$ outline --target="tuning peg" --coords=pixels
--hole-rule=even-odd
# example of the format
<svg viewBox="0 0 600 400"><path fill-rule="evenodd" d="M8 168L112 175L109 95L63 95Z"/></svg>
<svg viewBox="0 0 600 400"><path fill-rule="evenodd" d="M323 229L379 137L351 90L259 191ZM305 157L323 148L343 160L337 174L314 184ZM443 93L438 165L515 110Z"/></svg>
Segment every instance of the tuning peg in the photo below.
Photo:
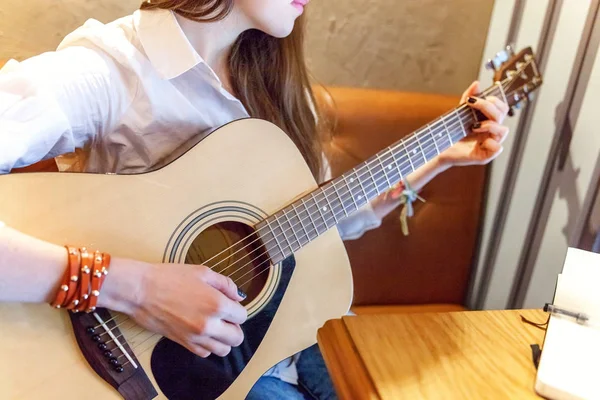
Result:
<svg viewBox="0 0 600 400"><path fill-rule="evenodd" d="M512 57L511 53L512 49L509 45L506 49L499 52L493 58L488 60L485 65L486 69L496 71L498 68Z"/></svg>
<svg viewBox="0 0 600 400"><path fill-rule="evenodd" d="M506 52L512 57L513 57L515 53L514 50L514 46L511 44L506 47Z"/></svg>

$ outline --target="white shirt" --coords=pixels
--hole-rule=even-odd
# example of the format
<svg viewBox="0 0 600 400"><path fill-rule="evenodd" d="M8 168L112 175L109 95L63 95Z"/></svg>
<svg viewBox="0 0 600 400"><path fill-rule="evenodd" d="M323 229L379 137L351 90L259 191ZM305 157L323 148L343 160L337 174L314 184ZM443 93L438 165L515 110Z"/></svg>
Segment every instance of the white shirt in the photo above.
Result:
<svg viewBox="0 0 600 400"><path fill-rule="evenodd" d="M10 61L0 72L0 174L42 160L69 153L56 159L61 170L103 173L137 173L146 171L200 133L249 116L243 104L223 87L218 77L193 48L171 11L139 11L106 25L91 19L65 38L56 51L45 53L22 62ZM380 222L368 205L353 216L340 223L338 227L344 239L358 238L366 230L378 227ZM275 368L273 373L289 381L294 381L294 370ZM329 168L324 179L330 179Z"/></svg>

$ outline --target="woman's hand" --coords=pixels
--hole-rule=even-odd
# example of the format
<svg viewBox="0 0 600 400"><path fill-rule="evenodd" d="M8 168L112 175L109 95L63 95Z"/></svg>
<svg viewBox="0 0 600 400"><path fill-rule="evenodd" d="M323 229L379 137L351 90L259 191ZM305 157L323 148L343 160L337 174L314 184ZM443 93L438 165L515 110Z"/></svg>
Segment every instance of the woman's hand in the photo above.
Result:
<svg viewBox="0 0 600 400"><path fill-rule="evenodd" d="M496 97L490 96L485 99L473 97L480 92L479 82L474 82L464 93L461 100L461 104L464 103L475 109L480 111L489 119L480 123L480 126L473 126L470 133L463 139L439 155L439 161L445 167L472 165L483 165L488 163L502 153L503 149L502 144L506 138L509 132L508 127L502 124L509 110L508 105Z"/></svg>
<svg viewBox="0 0 600 400"><path fill-rule="evenodd" d="M180 344L201 357L207 357L212 353L219 356L226 356L233 347L240 346L244 337L240 326L247 318L247 311L239 302L246 297L240 293L232 280L203 266L179 264L160 264L154 265L128 260L114 258L111 264L111 272L108 276L99 300L99 306L122 312L129 315L141 326L153 332L163 335Z"/></svg>

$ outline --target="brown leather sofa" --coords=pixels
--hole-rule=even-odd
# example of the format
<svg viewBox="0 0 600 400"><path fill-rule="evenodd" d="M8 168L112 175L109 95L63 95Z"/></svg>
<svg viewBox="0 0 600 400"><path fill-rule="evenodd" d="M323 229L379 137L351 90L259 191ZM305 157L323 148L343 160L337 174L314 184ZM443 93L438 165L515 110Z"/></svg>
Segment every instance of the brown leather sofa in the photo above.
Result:
<svg viewBox="0 0 600 400"><path fill-rule="evenodd" d="M485 167L463 167L447 171L425 187L421 194L427 203L415 203L415 216L410 219L410 236L403 236L398 218L400 210L395 211L385 220L380 228L366 233L362 238L346 243L353 270L355 285L354 312L361 313L387 311L443 311L463 309L478 235L485 174ZM328 119L336 123L325 146L335 177L458 104L459 97L365 89L330 87L316 87L317 98ZM56 166L52 159L12 172L56 171Z"/></svg>
<svg viewBox="0 0 600 400"><path fill-rule="evenodd" d="M353 270L355 293L353 310L358 313L389 311L399 312L422 311L444 311L464 309L479 232L484 192L486 167L475 166L450 169L437 177L420 192L426 203L415 202L415 214L409 221L409 235L404 237L399 220L400 208L384 219L381 228L367 232L361 239L345 242ZM351 88L317 88L317 98L327 116L335 121L331 137L326 146L335 177L456 106L460 98L449 96Z"/></svg>

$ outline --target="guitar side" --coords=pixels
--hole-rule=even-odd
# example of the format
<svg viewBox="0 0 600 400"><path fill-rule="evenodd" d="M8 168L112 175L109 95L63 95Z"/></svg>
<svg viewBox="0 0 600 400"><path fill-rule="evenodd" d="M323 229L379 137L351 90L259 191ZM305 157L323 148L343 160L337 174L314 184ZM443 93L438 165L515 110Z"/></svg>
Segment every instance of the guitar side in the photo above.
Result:
<svg viewBox="0 0 600 400"><path fill-rule="evenodd" d="M199 208L226 203L244 204L270 215L317 186L299 151L283 132L267 122L249 119L234 122L216 131L175 161L159 170L140 175L110 175L34 173L0 176L0 217L7 225L38 238L60 244L74 244L101 249L116 256L133 258L149 262L163 262L167 245L182 222ZM67 314L53 310L47 305L0 305L0 385L3 398L35 399L86 398L92 392L95 398L119 399L119 394L94 373L78 350ZM279 308L265 337L247 366L221 398L226 399L242 399L261 375L279 361L315 343L317 330L326 320L339 317L349 310L352 294L351 272L345 248L335 228L295 253L296 268ZM150 358L153 345L141 352L135 352L142 366L153 382Z"/></svg>

